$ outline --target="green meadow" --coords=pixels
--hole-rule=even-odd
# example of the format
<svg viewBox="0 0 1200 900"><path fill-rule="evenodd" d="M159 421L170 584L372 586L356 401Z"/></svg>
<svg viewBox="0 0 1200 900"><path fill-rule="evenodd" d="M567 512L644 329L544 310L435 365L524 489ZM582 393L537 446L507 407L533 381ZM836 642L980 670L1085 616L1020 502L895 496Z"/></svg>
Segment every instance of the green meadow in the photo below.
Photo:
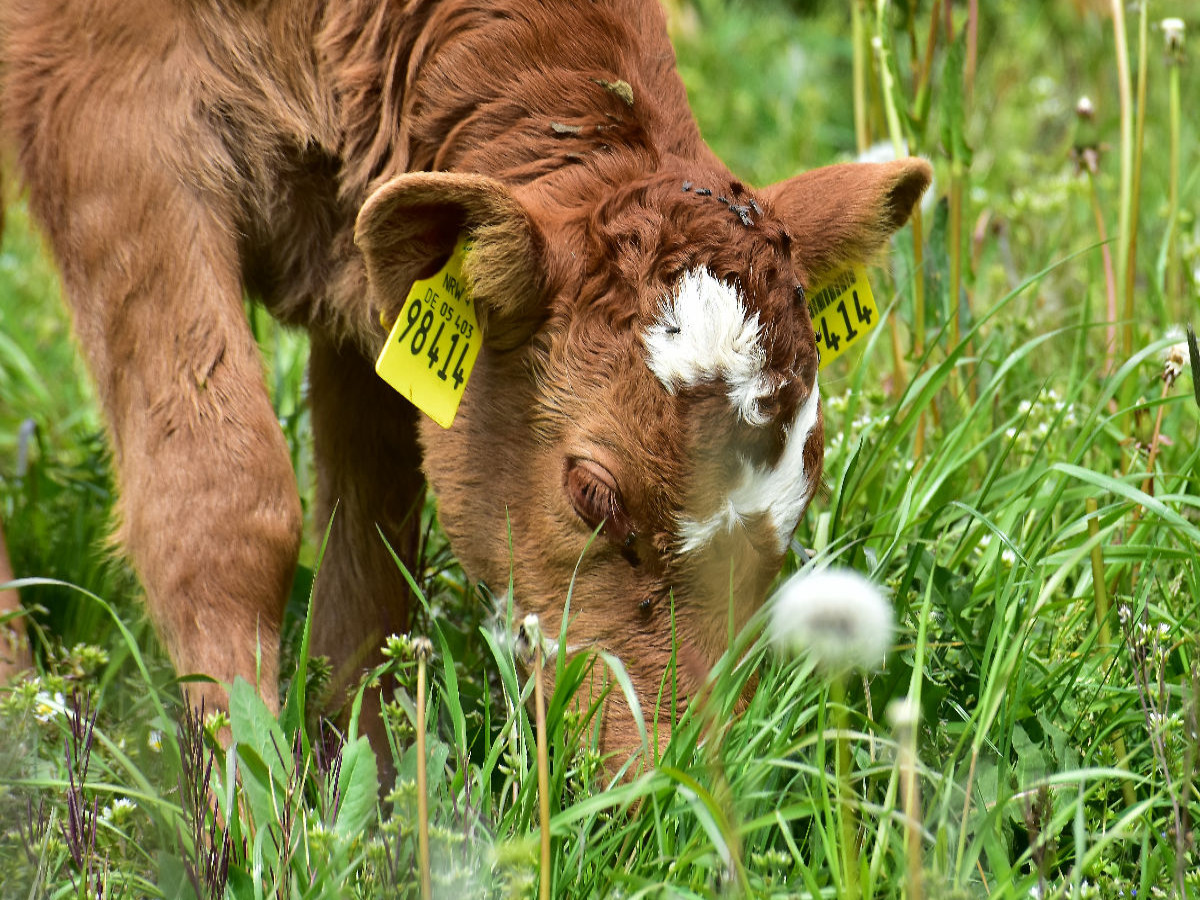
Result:
<svg viewBox="0 0 1200 900"><path fill-rule="evenodd" d="M622 690L619 665L552 652L562 636L544 635L558 691L538 702L536 669L493 632L490 606L454 562L429 503L426 551L409 575L422 600L410 634L388 638L388 669L400 686L386 704L396 782L378 787L380 764L353 726L343 735L312 714L329 668L307 654L306 607L325 525L310 520L284 637L284 710L273 718L249 686L234 685L228 717L199 718L182 708L178 682L146 619L136 578L110 545L114 488L101 418L74 342L56 276L6 157L0 275L0 510L35 658L35 672L0 691L0 898L332 898L423 897L521 897L1160 898L1200 896L1200 371L1185 328L1200 323L1200 16L1193 0L1154 0L1135 5L1081 0L757 0L673 0L668 4L680 68L706 139L739 176L760 185L873 148L906 148L933 161L937 181L920 213L870 275L882 323L821 374L827 440L824 485L797 531L784 573L835 565L864 574L888 596L896 623L883 667L831 676L810 653L778 651L757 617L714 671L708 695L674 723L670 745L655 751L656 711L644 710L648 756L614 778L595 748L595 721L569 695L604 669L612 690ZM304 391L305 342L247 304L308 511L314 487ZM234 741L226 751L214 736L228 724Z"/></svg>

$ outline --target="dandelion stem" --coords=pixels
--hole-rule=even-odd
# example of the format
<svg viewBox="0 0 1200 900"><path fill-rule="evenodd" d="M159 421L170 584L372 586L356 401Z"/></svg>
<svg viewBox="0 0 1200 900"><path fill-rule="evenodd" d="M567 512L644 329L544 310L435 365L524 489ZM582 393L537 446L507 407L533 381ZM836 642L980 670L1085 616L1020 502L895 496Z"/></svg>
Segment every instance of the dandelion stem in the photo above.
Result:
<svg viewBox="0 0 1200 900"><path fill-rule="evenodd" d="M1125 261L1124 268L1124 322L1123 329L1125 358L1132 354L1133 344L1134 301L1137 264L1138 224L1140 212L1142 165L1144 145L1148 50L1148 1L1140 5L1138 41L1139 58L1138 63L1136 117L1127 229L1123 234Z"/></svg>
<svg viewBox="0 0 1200 900"><path fill-rule="evenodd" d="M919 359L925 355L925 299L923 241L923 219L919 203L913 210L911 221L913 244L913 319L914 325L913 356ZM923 431L923 417L920 426ZM919 438L923 438L923 434L919 434Z"/></svg>
<svg viewBox="0 0 1200 900"><path fill-rule="evenodd" d="M898 729L899 765L901 771L900 786L904 813L905 835L906 874L909 900L923 900L921 827L922 815L919 782L917 778L916 730L914 723L909 723Z"/></svg>
<svg viewBox="0 0 1200 900"><path fill-rule="evenodd" d="M1154 468L1161 442L1161 430L1166 407L1166 403L1160 403L1158 407L1146 464L1146 476L1141 487L1142 492L1149 495L1153 491L1154 475ZM1164 378L1160 399L1165 400L1171 388L1171 383Z"/></svg>
<svg viewBox="0 0 1200 900"><path fill-rule="evenodd" d="M1103 555L1098 543L1092 547L1091 560L1094 589L1094 608L1102 647L1111 647L1111 637L1108 621L1109 606L1107 596L1107 588L1104 576ZM1095 540L1099 533L1098 503L1095 498L1090 497L1086 499L1087 523L1089 538Z"/></svg>
<svg viewBox="0 0 1200 900"><path fill-rule="evenodd" d="M543 673L544 663L540 635L534 650L535 709L540 831L540 867L539 900L549 900L551 887L549 772Z"/></svg>
<svg viewBox="0 0 1200 900"><path fill-rule="evenodd" d="M887 37L886 16L889 0L876 0L876 19L874 45L879 70L881 94L888 134L896 159L907 153L905 135L896 104L896 84L889 56L890 50ZM894 369L892 396L897 398L902 395L908 380L897 319L894 315L888 322L893 353Z"/></svg>
<svg viewBox="0 0 1200 900"><path fill-rule="evenodd" d="M1120 105L1120 160L1121 166L1118 244L1123 250L1128 246L1131 223L1133 153L1133 103L1125 20L1124 0L1111 0ZM1127 359L1132 354L1132 323L1127 323L1124 333L1124 355ZM1124 267L1128 257L1123 252L1119 260ZM1123 268L1119 271L1120 283L1125 284ZM1115 323L1115 315L1109 321Z"/></svg>
<svg viewBox="0 0 1200 900"><path fill-rule="evenodd" d="M858 900L860 894L858 874L859 858L857 843L857 820L853 803L850 772L849 721L846 697L846 675L838 674L832 678L830 688L831 709L835 726L836 738L835 768L838 797L839 817L844 882L841 896L849 900Z"/></svg>
<svg viewBox="0 0 1200 900"><path fill-rule="evenodd" d="M1183 303L1184 295L1181 274L1180 256L1176 242L1179 212L1180 141L1181 103L1180 90L1181 68L1181 52L1180 59L1170 59L1168 75L1169 109L1169 165L1168 212L1166 238L1166 270L1164 286L1164 293L1168 298L1174 295ZM1187 318L1181 305L1179 319Z"/></svg>
<svg viewBox="0 0 1200 900"><path fill-rule="evenodd" d="M426 719L426 675L427 661L433 648L426 638L417 641L415 646L418 664L417 679L416 718L418 837L418 850L422 900L432 900L430 863L429 826L425 723Z"/></svg>
<svg viewBox="0 0 1200 900"><path fill-rule="evenodd" d="M949 297L951 305L951 325L950 344L951 348L957 347L960 341L962 304L961 298L962 216L964 177L961 161L953 161L951 167L951 176L949 194L949 212L948 231L950 243L949 250Z"/></svg>
<svg viewBox="0 0 1200 900"><path fill-rule="evenodd" d="M853 0L851 7L851 16L853 51L853 79L854 115L857 151L861 155L870 145L866 80L867 56L867 41L864 24L866 0Z"/></svg>
<svg viewBox="0 0 1200 900"><path fill-rule="evenodd" d="M1111 648L1111 635L1108 621L1109 607L1101 547L1098 542L1093 544L1091 555L1094 607L1102 651ZM1087 523L1089 538L1095 540L1099 533L1098 503L1095 498L1086 498ZM1125 767L1128 757L1123 736L1118 729L1113 735L1113 748L1116 755L1118 766ZM1121 784L1122 796L1127 808L1132 808L1136 803L1136 793L1132 783L1127 779L1122 779Z"/></svg>
<svg viewBox="0 0 1200 900"><path fill-rule="evenodd" d="M924 267L923 250L923 218L919 203L913 210L911 221L913 241L913 356L919 360L924 356L926 339ZM942 0L934 0L930 16L930 25L923 62L918 75L914 95L918 110L919 123L915 126L919 135L923 134L928 120L928 100L929 82L933 66L933 56L937 41L939 12ZM924 442L925 418L923 412L919 419L915 439L914 454L920 456ZM915 142L909 152L918 153L920 149Z"/></svg>
<svg viewBox="0 0 1200 900"><path fill-rule="evenodd" d="M1111 249L1108 242L1108 236L1094 171L1090 165L1085 167L1087 172L1092 207L1100 243L1104 268L1106 295L1106 340L1104 372L1109 373L1114 370L1116 353L1116 331L1117 309L1116 278Z"/></svg>

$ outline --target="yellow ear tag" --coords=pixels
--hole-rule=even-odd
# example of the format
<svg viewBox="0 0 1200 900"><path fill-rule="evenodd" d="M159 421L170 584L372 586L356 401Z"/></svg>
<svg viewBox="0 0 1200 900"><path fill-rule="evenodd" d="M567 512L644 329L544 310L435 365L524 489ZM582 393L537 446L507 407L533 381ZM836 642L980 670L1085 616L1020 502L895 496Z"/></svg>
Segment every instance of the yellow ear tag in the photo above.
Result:
<svg viewBox="0 0 1200 900"><path fill-rule="evenodd" d="M852 269L841 273L831 281L824 284L807 299L819 357L819 369L823 369L876 326L880 318L866 274L865 267L856 264Z"/></svg>
<svg viewBox="0 0 1200 900"><path fill-rule="evenodd" d="M376 362L376 373L442 427L449 428L454 419L468 378L478 356L481 339L475 308L462 278L462 264L470 245L465 238L460 238L445 265L431 277L415 282Z"/></svg>

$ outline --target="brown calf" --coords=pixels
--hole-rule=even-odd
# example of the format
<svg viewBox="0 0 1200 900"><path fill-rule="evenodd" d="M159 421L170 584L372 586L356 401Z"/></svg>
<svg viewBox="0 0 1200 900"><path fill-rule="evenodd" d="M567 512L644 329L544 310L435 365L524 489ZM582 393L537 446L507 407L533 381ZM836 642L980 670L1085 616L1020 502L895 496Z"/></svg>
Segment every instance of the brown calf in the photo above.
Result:
<svg viewBox="0 0 1200 900"><path fill-rule="evenodd" d="M3 11L4 123L59 264L74 318L110 427L122 495L120 536L145 586L151 614L179 671L255 679L255 644L262 644L261 692L275 702L277 636L301 537L301 512L287 450L266 393L259 354L241 308L244 290L312 336L309 391L319 476L319 524L339 505L315 600L315 652L329 654L347 677L376 656L383 635L407 628L406 589L376 530L411 555L425 477L438 497L440 519L467 573L501 590L513 577L515 606L554 633L574 572L570 645L605 648L624 661L644 706L652 706L669 656L674 608L683 692L694 689L725 645L730 618L738 625L759 605L821 475L823 429L816 384L817 356L803 289L878 251L905 220L931 177L924 161L826 167L757 191L739 183L700 139L657 5L631 0L569 2L320 0L7 0ZM443 431L378 379L371 366L415 279L436 269L462 232L474 237L465 267L484 343L453 427ZM628 716L609 715L606 747L635 745Z"/></svg>

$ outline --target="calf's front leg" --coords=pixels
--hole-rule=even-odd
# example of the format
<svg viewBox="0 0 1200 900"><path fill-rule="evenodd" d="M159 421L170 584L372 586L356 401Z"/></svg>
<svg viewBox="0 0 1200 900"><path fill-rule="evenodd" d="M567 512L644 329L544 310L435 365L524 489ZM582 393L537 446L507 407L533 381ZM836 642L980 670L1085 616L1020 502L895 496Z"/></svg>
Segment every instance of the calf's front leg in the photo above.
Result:
<svg viewBox="0 0 1200 900"><path fill-rule="evenodd" d="M301 532L301 511L287 447L266 391L260 355L244 315L238 256L230 228L222 215L168 174L145 168L124 191L105 190L111 179L98 178L79 200L87 212L57 223L50 233L64 263L66 293L74 311L76 334L92 368L112 438L119 491L118 534L144 586L150 615L180 675L204 674L219 682L185 684L188 702L211 709L228 704L223 685L240 676L257 685L268 705L277 706L278 645L283 606L290 591Z"/></svg>

